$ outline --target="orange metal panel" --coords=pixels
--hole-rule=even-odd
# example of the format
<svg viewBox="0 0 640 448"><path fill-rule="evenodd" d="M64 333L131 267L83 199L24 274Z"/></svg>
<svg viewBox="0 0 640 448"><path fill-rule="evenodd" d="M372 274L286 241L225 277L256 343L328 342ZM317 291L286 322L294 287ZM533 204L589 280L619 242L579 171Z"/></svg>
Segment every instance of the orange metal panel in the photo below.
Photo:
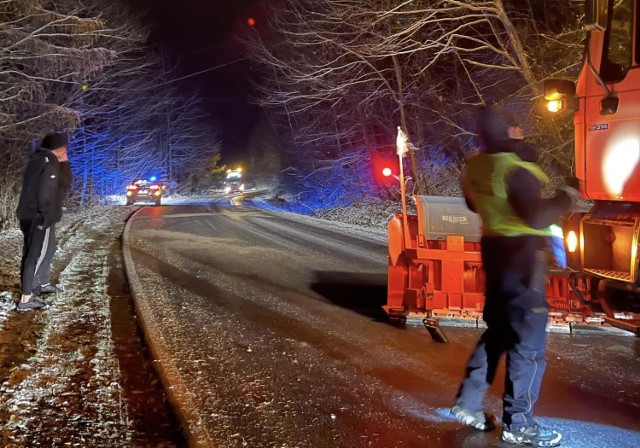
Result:
<svg viewBox="0 0 640 448"><path fill-rule="evenodd" d="M402 221L402 215L396 215L388 222L388 248L389 258L391 266L396 266L398 260L404 249L402 234L403 230Z"/></svg>
<svg viewBox="0 0 640 448"><path fill-rule="evenodd" d="M449 235L446 240L447 244L447 251L452 252L464 252L464 237L460 236Z"/></svg>
<svg viewBox="0 0 640 448"><path fill-rule="evenodd" d="M440 291L434 291L432 297L426 303L426 308L430 310L437 309L443 309L448 307L448 301L447 294Z"/></svg>
<svg viewBox="0 0 640 448"><path fill-rule="evenodd" d="M407 286L407 271L405 263L400 263L395 266L389 264L388 269L388 282L387 305L388 307L404 309L404 297Z"/></svg>
<svg viewBox="0 0 640 448"><path fill-rule="evenodd" d="M448 296L448 304L447 308L451 310L462 310L463 308L462 298L462 294L458 293L449 293Z"/></svg>
<svg viewBox="0 0 640 448"><path fill-rule="evenodd" d="M580 109L574 114L576 175L585 180L584 189L587 197L596 200L614 200L636 202L640 200L640 163L637 146L640 135L638 123L640 115L640 67L634 66L627 71L623 79L608 86L619 100L618 109L612 114L601 114L601 106L605 92L600 81L586 65L579 75L576 92L580 100ZM589 39L591 63L599 68L603 50L605 46L604 33L592 32Z"/></svg>
<svg viewBox="0 0 640 448"><path fill-rule="evenodd" d="M467 311L471 311L482 312L484 305L485 300L484 293L480 292L481 293L467 293L463 294L463 309Z"/></svg>
<svg viewBox="0 0 640 448"><path fill-rule="evenodd" d="M481 254L474 252L450 252L446 250L424 249L418 249L416 252L418 257L412 262L417 263L424 263L433 260L457 260L471 262L481 262Z"/></svg>
<svg viewBox="0 0 640 448"><path fill-rule="evenodd" d="M451 293L459 294L463 292L464 278L464 265L463 261L457 260L447 260L442 262L442 290Z"/></svg>

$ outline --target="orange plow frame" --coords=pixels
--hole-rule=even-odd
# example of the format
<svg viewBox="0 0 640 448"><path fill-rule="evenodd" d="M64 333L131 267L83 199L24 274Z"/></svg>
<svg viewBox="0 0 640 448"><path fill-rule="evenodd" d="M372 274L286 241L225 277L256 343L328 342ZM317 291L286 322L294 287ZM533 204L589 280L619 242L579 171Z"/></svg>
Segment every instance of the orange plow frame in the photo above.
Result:
<svg viewBox="0 0 640 448"><path fill-rule="evenodd" d="M480 251L480 227L478 217L467 208L462 198L447 198L424 196L414 196L418 215L408 215L406 221L401 213L397 215L388 223L388 288L387 303L383 308L390 317L405 317L410 314L424 315L428 317L470 319L477 320L482 319L485 280ZM551 315L559 321L583 321L587 311L573 291L568 272L552 269L547 286L547 299L552 309ZM583 280L579 290L588 291L588 280Z"/></svg>

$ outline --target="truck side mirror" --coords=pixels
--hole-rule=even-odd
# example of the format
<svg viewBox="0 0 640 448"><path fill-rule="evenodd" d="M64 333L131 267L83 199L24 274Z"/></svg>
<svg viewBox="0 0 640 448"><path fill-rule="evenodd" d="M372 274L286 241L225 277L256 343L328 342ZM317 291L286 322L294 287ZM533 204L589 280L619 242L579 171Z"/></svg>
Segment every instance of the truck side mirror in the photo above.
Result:
<svg viewBox="0 0 640 448"><path fill-rule="evenodd" d="M585 14L583 26L584 29L590 31L604 31L607 29L609 0L585 0Z"/></svg>
<svg viewBox="0 0 640 448"><path fill-rule="evenodd" d="M544 98L547 102L547 109L551 112L559 112L565 110L575 112L579 107L578 99L575 94L576 90L576 86L573 81L560 79L550 79L544 81Z"/></svg>
<svg viewBox="0 0 640 448"><path fill-rule="evenodd" d="M617 111L619 103L619 98L615 96L611 95L607 95L601 100L600 115L608 115L615 114Z"/></svg>

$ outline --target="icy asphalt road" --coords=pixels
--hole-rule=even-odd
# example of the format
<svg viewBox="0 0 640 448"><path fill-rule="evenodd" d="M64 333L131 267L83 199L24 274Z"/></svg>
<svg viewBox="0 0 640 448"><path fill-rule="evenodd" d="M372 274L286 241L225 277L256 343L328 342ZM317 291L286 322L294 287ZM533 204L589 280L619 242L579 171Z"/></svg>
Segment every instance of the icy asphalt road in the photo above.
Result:
<svg viewBox="0 0 640 448"><path fill-rule="evenodd" d="M239 447L500 447L499 430L486 434L462 428L447 415L468 355L480 333L473 329L447 329L451 343L435 344L424 329L415 327L400 328L385 322L379 306L384 303L386 283L386 248L384 235L350 231L334 224L275 214L248 207L210 204L148 207L136 214L129 226L129 247L137 277L132 282L141 317L156 353L160 370L171 380L169 388L178 404L194 446ZM565 447L583 448L640 447L640 339L631 336L577 336L550 334L549 338L548 369L537 411L541 423L559 428L565 436ZM488 398L488 410L499 415L503 376L499 376Z"/></svg>

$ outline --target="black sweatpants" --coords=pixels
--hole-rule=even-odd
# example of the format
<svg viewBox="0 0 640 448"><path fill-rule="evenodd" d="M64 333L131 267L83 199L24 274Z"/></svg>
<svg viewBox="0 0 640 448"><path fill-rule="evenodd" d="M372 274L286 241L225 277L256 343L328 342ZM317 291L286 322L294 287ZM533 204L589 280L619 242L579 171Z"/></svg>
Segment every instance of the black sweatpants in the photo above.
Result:
<svg viewBox="0 0 640 448"><path fill-rule="evenodd" d="M23 295L30 295L36 286L35 283L37 277L41 282L47 283L50 274L51 264L56 249L55 226L45 228L39 225L39 220L33 219L20 220L20 226L24 237L23 252L21 264L21 286Z"/></svg>
<svg viewBox="0 0 640 448"><path fill-rule="evenodd" d="M486 275L486 295L484 311L484 319L488 327L481 337L467 365L466 375L461 384L456 403L471 411L482 411L484 395L494 380L500 356L505 353L507 357L505 388L503 398L503 423L509 424L514 429L530 425L533 420L534 406L537 400L546 366L545 356L546 344L546 328L549 306L545 298L547 261L544 249L545 242L542 237L525 236L521 237L482 238L482 260Z"/></svg>

